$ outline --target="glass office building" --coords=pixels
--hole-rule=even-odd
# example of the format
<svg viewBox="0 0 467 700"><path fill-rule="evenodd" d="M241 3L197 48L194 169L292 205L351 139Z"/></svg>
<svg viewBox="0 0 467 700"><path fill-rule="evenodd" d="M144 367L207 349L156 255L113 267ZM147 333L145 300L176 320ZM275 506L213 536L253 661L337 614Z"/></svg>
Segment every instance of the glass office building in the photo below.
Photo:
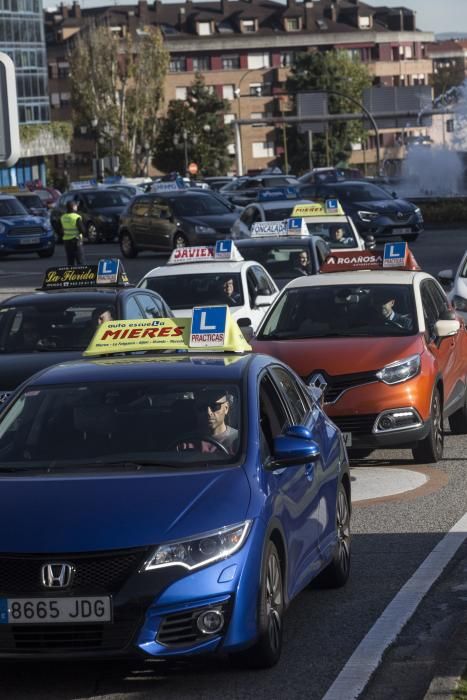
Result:
<svg viewBox="0 0 467 700"><path fill-rule="evenodd" d="M0 0L0 50L10 56L15 64L17 80L18 112L20 124L32 124L49 123L50 113L47 76L47 66L43 16L41 0ZM19 185L35 179L45 179L45 170L44 157L38 157L20 160L12 169L0 169L0 186Z"/></svg>

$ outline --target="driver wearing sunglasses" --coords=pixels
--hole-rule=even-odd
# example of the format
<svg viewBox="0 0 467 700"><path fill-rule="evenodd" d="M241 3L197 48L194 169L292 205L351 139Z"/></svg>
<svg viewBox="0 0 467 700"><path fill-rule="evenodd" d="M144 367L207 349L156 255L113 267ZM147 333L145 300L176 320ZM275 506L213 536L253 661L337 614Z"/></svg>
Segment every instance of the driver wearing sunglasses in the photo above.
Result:
<svg viewBox="0 0 467 700"><path fill-rule="evenodd" d="M239 434L238 430L232 427L226 422L233 403L233 396L223 389L215 390L209 388L200 392L196 399L196 403L198 426L197 437L187 443L179 444L178 450L198 449L202 452L220 451L233 455L237 449Z"/></svg>

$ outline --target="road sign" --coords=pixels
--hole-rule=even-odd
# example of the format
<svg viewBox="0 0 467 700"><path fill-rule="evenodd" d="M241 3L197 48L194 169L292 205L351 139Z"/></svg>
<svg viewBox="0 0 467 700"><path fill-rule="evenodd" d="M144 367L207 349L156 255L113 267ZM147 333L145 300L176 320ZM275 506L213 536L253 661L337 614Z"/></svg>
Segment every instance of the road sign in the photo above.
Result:
<svg viewBox="0 0 467 700"><path fill-rule="evenodd" d="M302 123L298 124L298 129L300 133L304 133L308 131L315 133L323 133L326 128L326 118L328 114L328 94L325 92L304 92L297 94L297 113L299 117L304 118L308 116L323 116L323 121L317 122Z"/></svg>
<svg viewBox="0 0 467 700"><path fill-rule="evenodd" d="M8 167L12 167L20 157L20 147L16 81L15 68L12 60L7 54L0 52L0 164Z"/></svg>
<svg viewBox="0 0 467 700"><path fill-rule="evenodd" d="M378 86L365 89L363 95L363 103L367 110L372 114L396 112L417 112L419 116L405 117L375 118L378 128L405 128L415 126L431 126L432 116L424 116L424 110L432 108L432 99L433 91L432 87L424 85L418 86ZM369 125L369 121L364 123Z"/></svg>

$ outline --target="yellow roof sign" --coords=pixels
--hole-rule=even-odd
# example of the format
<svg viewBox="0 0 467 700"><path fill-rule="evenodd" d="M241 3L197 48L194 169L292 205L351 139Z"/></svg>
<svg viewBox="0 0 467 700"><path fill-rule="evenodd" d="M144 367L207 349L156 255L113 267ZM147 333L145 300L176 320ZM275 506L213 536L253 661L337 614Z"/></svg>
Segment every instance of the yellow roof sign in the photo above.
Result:
<svg viewBox="0 0 467 700"><path fill-rule="evenodd" d="M84 355L89 357L117 353L161 350L170 351L183 350L220 351L243 352L251 349L238 325L231 316L227 306L199 307L194 309L192 318L173 319L169 318L108 321L98 327Z"/></svg>
<svg viewBox="0 0 467 700"><path fill-rule="evenodd" d="M345 216L345 213L339 201L335 199L329 199L322 202L311 202L308 204L300 204L295 206L292 213L292 217L302 217L306 218L310 217L341 216Z"/></svg>

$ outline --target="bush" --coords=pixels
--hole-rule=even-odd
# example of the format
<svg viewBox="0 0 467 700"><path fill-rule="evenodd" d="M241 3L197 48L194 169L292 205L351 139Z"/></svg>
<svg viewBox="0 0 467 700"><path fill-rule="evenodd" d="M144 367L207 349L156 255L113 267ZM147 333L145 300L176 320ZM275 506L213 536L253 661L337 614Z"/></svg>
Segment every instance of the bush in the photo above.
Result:
<svg viewBox="0 0 467 700"><path fill-rule="evenodd" d="M410 199L421 209L425 224L458 224L467 223L467 197L458 197L454 198L442 198L426 200L416 200Z"/></svg>

